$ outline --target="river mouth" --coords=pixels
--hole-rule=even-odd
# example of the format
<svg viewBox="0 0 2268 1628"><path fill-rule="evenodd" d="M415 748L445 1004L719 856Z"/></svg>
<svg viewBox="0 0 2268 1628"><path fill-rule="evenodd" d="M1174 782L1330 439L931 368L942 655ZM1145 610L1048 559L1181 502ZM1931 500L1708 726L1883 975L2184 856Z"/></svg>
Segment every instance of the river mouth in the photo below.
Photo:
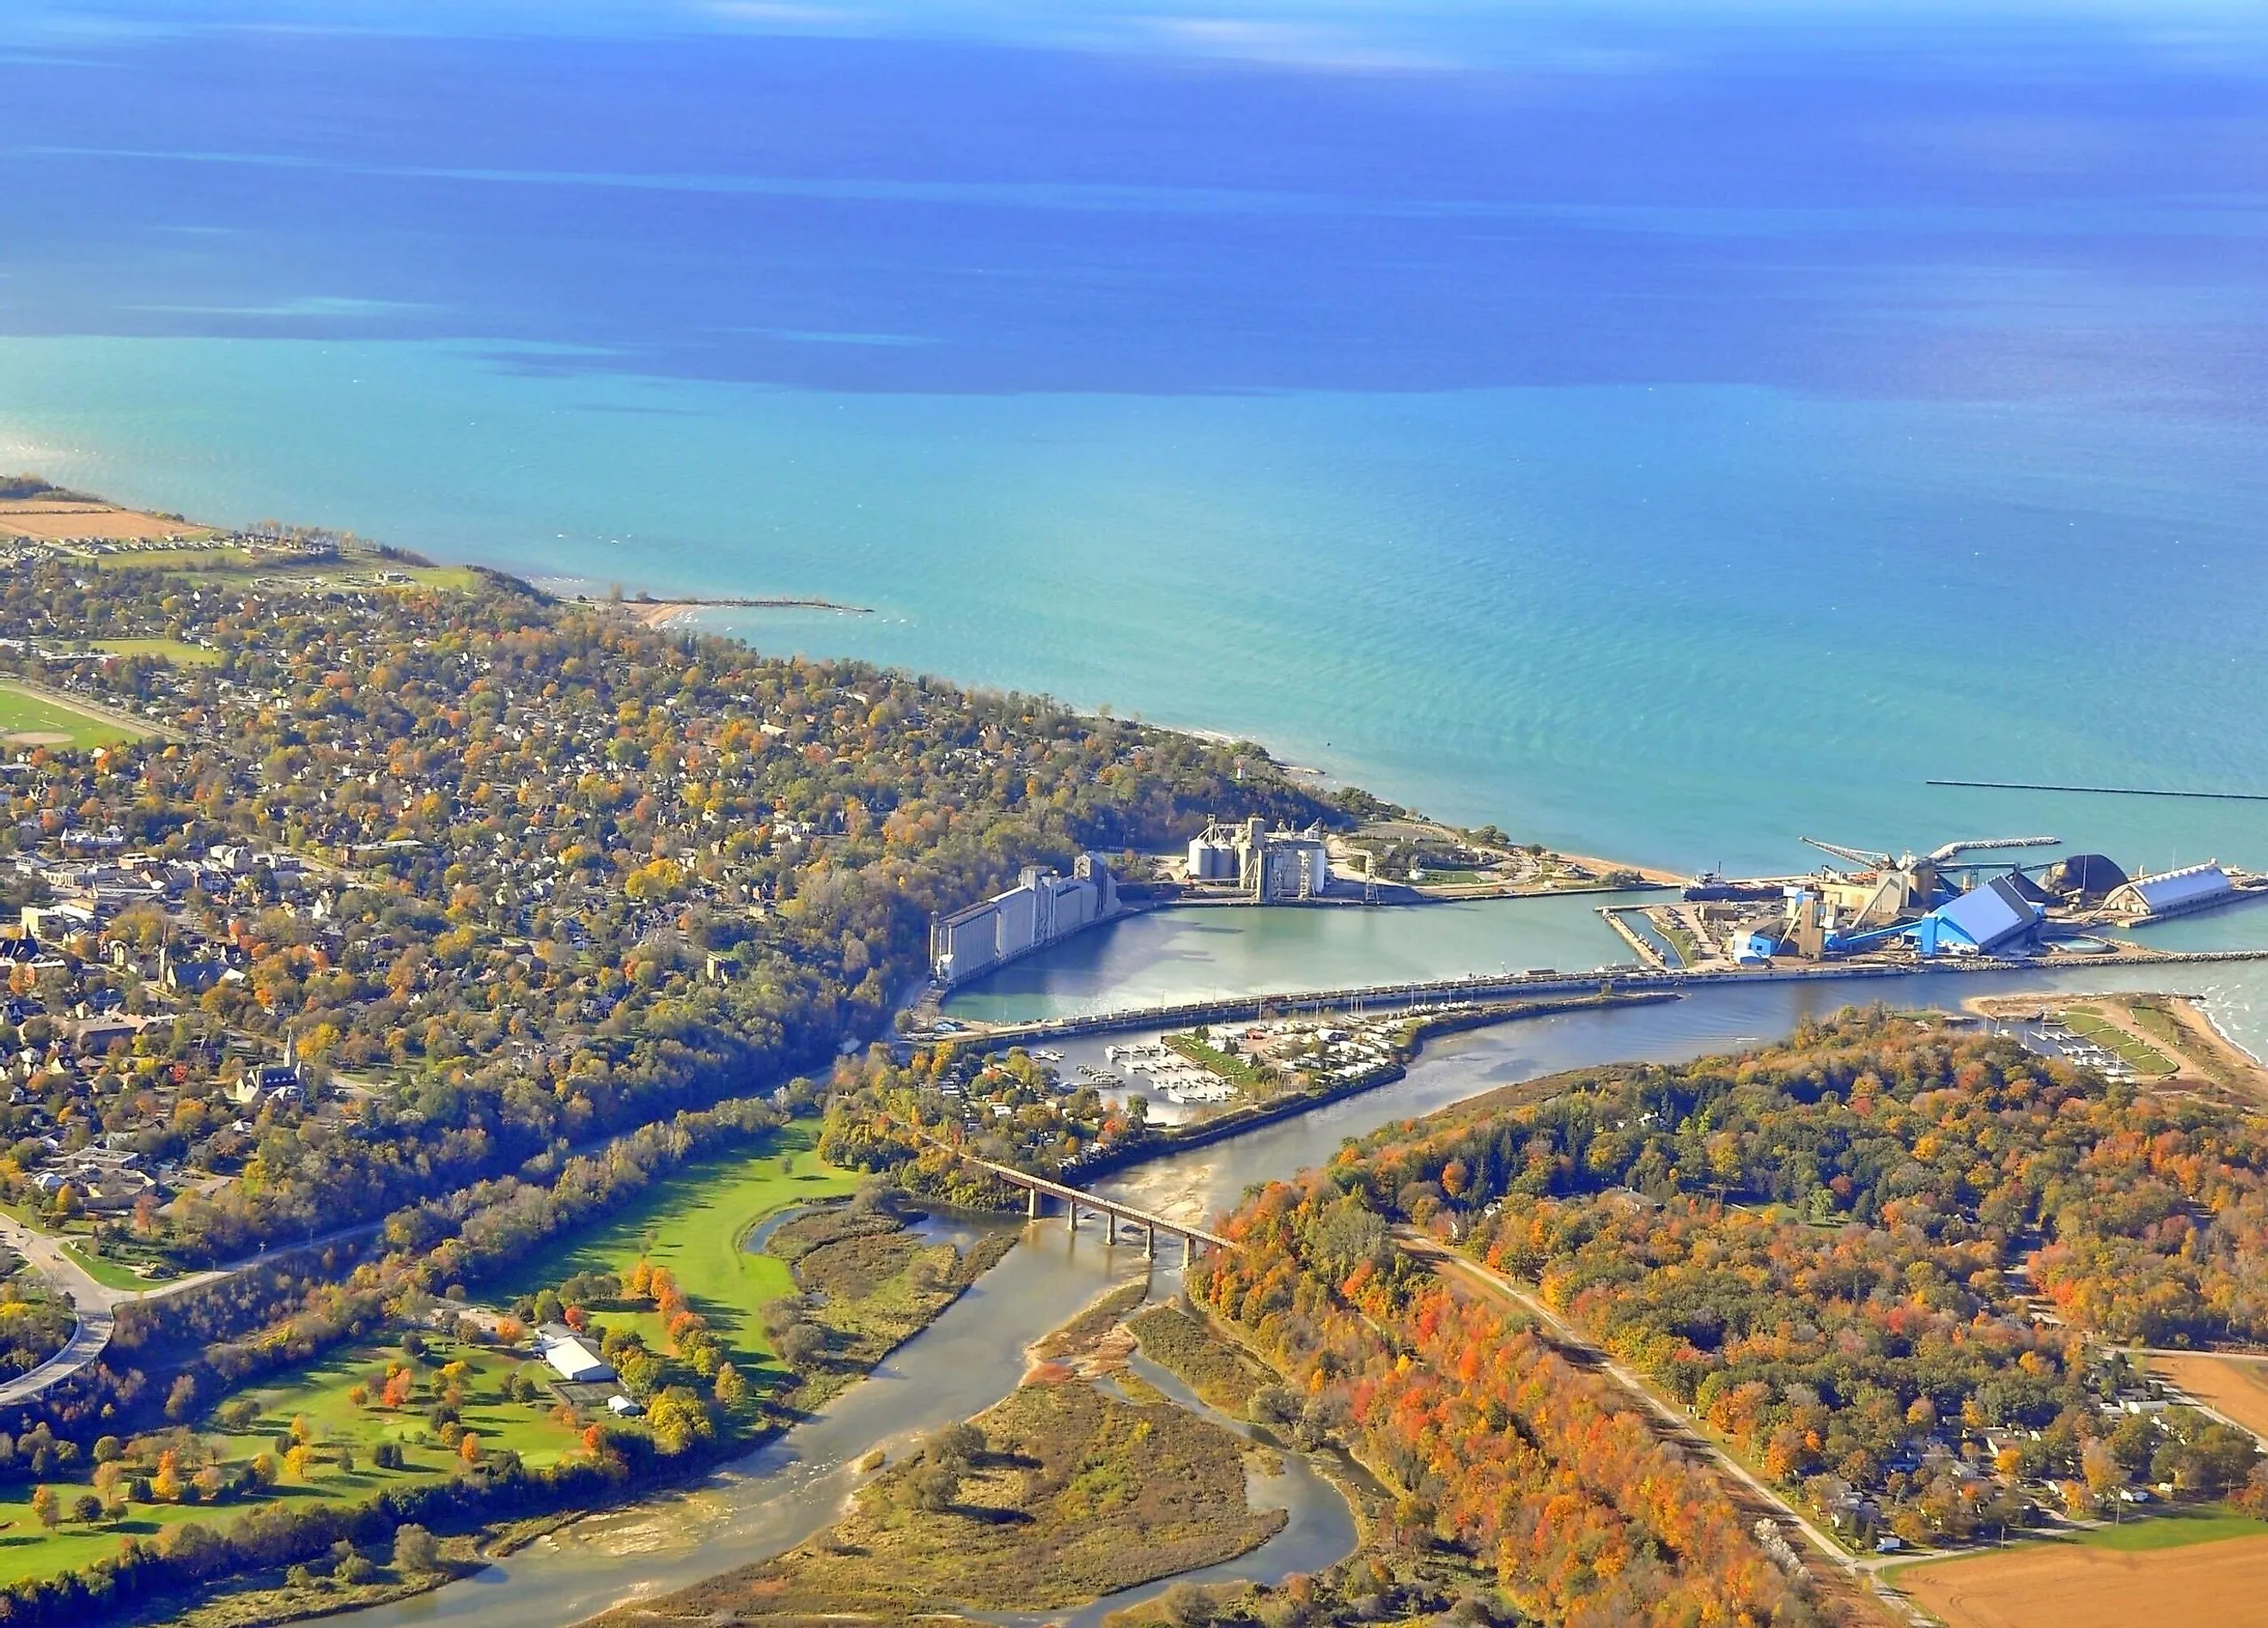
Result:
<svg viewBox="0 0 2268 1628"><path fill-rule="evenodd" d="M1145 1263L1138 1242L1106 1247L1094 1222L1074 1231L1059 1216L1025 1225L1018 1246L945 1312L861 1381L794 1428L682 1490L583 1520L462 1581L416 1598L350 1614L357 1628L381 1628L476 1618L488 1628L560 1628L628 1601L652 1597L782 1551L829 1524L861 1477L856 1463L877 1446L893 1454L932 1431L983 1411L1010 1392L1025 1370L1025 1349L1111 1287L1148 1275L1152 1300L1178 1293L1179 1273L1170 1257ZM1566 1013L1431 1042L1403 1080L1220 1143L1136 1167L1098 1184L1100 1190L1181 1221L1199 1222L1235 1203L1247 1186L1326 1163L1345 1138L1510 1084L1607 1061L1679 1062L1761 1043L1850 1004L1851 990L1815 983L1700 989L1664 1006ZM1969 998L2058 988L2070 991L2153 986L2146 970L2129 968L1887 980L1863 993L1901 1006L1954 1009ZM2212 1017L2254 1042L2268 1013L2268 978L2246 967L2167 968L2155 984L2207 993ZM941 1230L985 1223L934 1215L915 1225Z"/></svg>

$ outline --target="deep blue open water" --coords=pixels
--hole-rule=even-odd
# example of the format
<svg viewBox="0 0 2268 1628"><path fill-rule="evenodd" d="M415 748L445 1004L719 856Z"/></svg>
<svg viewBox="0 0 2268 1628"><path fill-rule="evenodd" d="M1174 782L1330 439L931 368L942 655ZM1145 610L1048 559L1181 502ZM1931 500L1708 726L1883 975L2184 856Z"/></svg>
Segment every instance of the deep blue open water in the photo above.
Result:
<svg viewBox="0 0 2268 1628"><path fill-rule="evenodd" d="M2256 7L1351 7L1305 0L1147 6L601 4L22 0L0 11L0 462L220 520L294 518L548 577L664 591L824 594L878 613L716 619L771 646L850 653L1266 740L1292 758L1444 813L1572 845L1681 865L1792 866L1800 833L1891 846L2019 829L2052 831L2140 866L2208 857L2268 866L2268 805L2154 803L1929 790L1931 776L2267 790L2268 33Z"/></svg>

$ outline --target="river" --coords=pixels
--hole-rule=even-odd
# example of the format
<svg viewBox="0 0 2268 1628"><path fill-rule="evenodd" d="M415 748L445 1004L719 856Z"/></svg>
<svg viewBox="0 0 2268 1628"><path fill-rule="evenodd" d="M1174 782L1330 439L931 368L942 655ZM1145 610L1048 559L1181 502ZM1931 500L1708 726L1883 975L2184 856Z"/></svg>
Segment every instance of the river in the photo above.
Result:
<svg viewBox="0 0 2268 1628"><path fill-rule="evenodd" d="M357 1628L391 1628L476 1617L484 1628L559 1628L625 1600L653 1595L781 1551L829 1523L858 1480L856 1462L875 1446L891 1449L997 1403L1020 1379L1025 1347L1108 1288L1145 1270L1139 1243L1106 1249L1093 1222L1075 1234L1057 1217L1030 1225L1020 1247L872 1376L781 1437L681 1492L585 1520L465 1580L421 1597L353 1614ZM2268 976L2257 963L2170 967L2154 978L2131 967L1983 976L1924 975L1886 983L1751 984L1704 989L1662 1006L1570 1013L1432 1042L1402 1081L1234 1139L1139 1166L1099 1184L1103 1190L1185 1219L1230 1207L1248 1186L1322 1163L1345 1138L1492 1089L1569 1068L1618 1059L1674 1062L1764 1042L1856 998L1949 1009L1971 997L2055 986L2073 990L2150 987L2204 993L2216 1019L2258 1051L2258 1013L2268 1010ZM1084 980L1089 956L1178 963L1178 972L1149 975L1145 998L1172 998L1222 988L1266 988L1251 978L1329 983L1308 958L1212 938L1214 918L1260 921L1280 952L1288 936L1403 935L1417 964L1438 959L1414 947L1447 913L1428 908L1367 920L1359 911L1207 912L1200 924L1145 917L1114 931L1137 934L1130 946L1097 942L1078 949L1070 976ZM1300 1494L1284 1536L1207 1574L1274 1579L1321 1564L1344 1514L1333 1499ZM1528 924L1564 947L1578 922L1569 901L1494 905L1458 917L1458 950L1485 929L1517 948L1531 944ZM2257 942L2268 930L2266 906L2161 930L2166 948L2224 947ZM1226 950L1230 963L1156 949L1186 940L1192 928ZM1154 1266L1153 1294L1178 1290L1177 1251L1165 1250ZM1028 1003L1045 1003L1051 963L1037 958L1017 970L1036 986Z"/></svg>

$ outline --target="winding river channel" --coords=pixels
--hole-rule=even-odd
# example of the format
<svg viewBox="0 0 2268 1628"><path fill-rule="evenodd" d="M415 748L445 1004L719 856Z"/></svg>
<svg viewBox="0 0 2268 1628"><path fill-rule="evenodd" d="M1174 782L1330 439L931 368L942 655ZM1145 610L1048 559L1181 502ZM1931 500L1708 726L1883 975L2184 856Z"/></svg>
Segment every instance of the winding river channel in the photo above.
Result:
<svg viewBox="0 0 2268 1628"><path fill-rule="evenodd" d="M997 1403L1019 1381L1027 1345L1107 1289L1146 1270L1138 1243L1106 1249L1094 1225L1072 1234L1059 1217L1029 1224L1019 1246L933 1323L858 1386L780 1437L683 1491L576 1523L469 1578L423 1596L352 1614L357 1628L477 1620L485 1628L561 1628L623 1601L658 1595L781 1551L828 1524L858 1481L858 1461L877 1446L891 1450ZM1933 976L1847 987L1820 983L1753 984L1700 990L1667 1005L1564 1014L1451 1037L1430 1045L1403 1081L1242 1137L1136 1168L1100 1184L1102 1190L1177 1217L1198 1218L1231 1206L1248 1185L1286 1176L1328 1159L1344 1138L1498 1087L1572 1067L1619 1059L1673 1062L1764 1042L1856 998L1952 1008L1969 998L2055 986L2073 991L2150 988L2205 994L2216 1020L2257 1054L2268 976L2254 965L2172 966L2155 976L2128 966L2045 975ZM1292 1514L1282 1535L1204 1576L1271 1581L1331 1562L1352 1545L1352 1529L1343 1501L1304 1466L1257 1485L1260 1498ZM2268 906L2213 924L2182 924L2180 948L2249 946L2268 931ZM1178 1290L1177 1251L1164 1251L1153 1268L1153 1296ZM1261 989L1297 985L1273 968L1241 969ZM1554 936L1574 924L1554 917Z"/></svg>

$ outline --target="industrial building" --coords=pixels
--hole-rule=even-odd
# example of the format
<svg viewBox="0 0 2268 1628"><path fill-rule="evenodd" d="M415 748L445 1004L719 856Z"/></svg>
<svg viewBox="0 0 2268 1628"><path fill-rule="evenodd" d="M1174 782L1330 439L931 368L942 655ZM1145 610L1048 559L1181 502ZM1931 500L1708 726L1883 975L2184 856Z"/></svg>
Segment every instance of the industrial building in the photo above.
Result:
<svg viewBox="0 0 2268 1628"><path fill-rule="evenodd" d="M2213 908L2231 902L2237 891L2234 879L2215 861L2136 878L2111 889L2104 899L2104 908L2114 915L2132 919L2161 919Z"/></svg>
<svg viewBox="0 0 2268 1628"><path fill-rule="evenodd" d="M2211 863L2135 877L2102 854L2084 852L2029 865L1968 855L2052 846L2057 838L2029 836L1948 843L1925 855L1882 853L1802 837L1851 868L1823 867L1808 875L1734 882L1707 873L1687 889L1687 905L1644 912L1658 929L1674 934L1681 928L1709 959L1740 967L1767 967L1778 956L1815 960L1888 954L1927 960L1955 956L2029 956L2085 947L2088 929L2162 920L2268 895L2268 879ZM1775 913L1766 902L1774 893L1781 902ZM1682 948L1680 964L1697 964Z"/></svg>
<svg viewBox="0 0 2268 1628"><path fill-rule="evenodd" d="M1961 862L1969 852L2051 845L2052 836L1971 839L1944 844L1926 855L1875 853L1803 837L1804 842L1860 867L1852 872L1824 870L1786 888L1786 912L1775 948L1814 960L1905 945L1921 957L2003 953L2029 947L2057 897L2016 867L1986 880L1977 878L1978 866ZM1751 933L1745 947L1753 964L1762 935ZM1970 884L1963 888L1956 873L1966 872Z"/></svg>
<svg viewBox="0 0 2268 1628"><path fill-rule="evenodd" d="M932 921L931 953L936 979L947 989L1121 913L1116 880L1101 855L1079 855L1071 877L1044 867L1024 868L1018 885L984 902Z"/></svg>
<svg viewBox="0 0 2268 1628"><path fill-rule="evenodd" d="M1778 950L1778 942L1768 932L1750 930L1734 933L1728 940L1727 952L1736 966L1748 967L1769 966Z"/></svg>
<svg viewBox="0 0 2268 1628"><path fill-rule="evenodd" d="M1229 883L1257 901L1284 901L1322 897L1330 890L1331 880L1328 851L1319 824L1299 830L1269 830L1263 820L1254 818L1239 823L1214 822L1189 844L1188 877L1193 882Z"/></svg>

